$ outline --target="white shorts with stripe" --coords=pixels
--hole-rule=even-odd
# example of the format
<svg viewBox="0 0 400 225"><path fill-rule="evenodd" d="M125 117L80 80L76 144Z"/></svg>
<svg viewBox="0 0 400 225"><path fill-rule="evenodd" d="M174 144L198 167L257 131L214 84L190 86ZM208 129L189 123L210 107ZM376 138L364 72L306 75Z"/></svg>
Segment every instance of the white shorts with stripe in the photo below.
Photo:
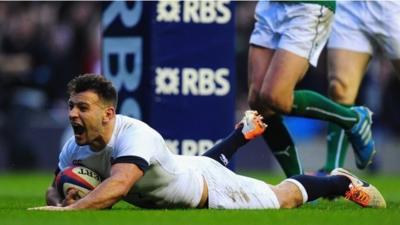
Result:
<svg viewBox="0 0 400 225"><path fill-rule="evenodd" d="M208 185L209 199L209 208L232 209L268 209L266 208L276 209L280 207L277 197L268 184L262 181L248 177L242 176L234 173L214 160L207 157L196 157L199 159L193 160L193 164L200 163L197 167L204 177Z"/></svg>
<svg viewBox="0 0 400 225"><path fill-rule="evenodd" d="M337 9L332 31L328 44L328 48L335 48L367 53L372 55L376 47L380 47L390 59L400 59L400 1L337 1Z"/></svg>
<svg viewBox="0 0 400 225"><path fill-rule="evenodd" d="M256 5L255 15L256 21L254 29L250 39L250 43L256 45L272 49L284 49L307 59L311 65L316 66L321 52L328 39L334 17L334 13L327 8L318 4L302 3L293 3L275 2L261 1Z"/></svg>

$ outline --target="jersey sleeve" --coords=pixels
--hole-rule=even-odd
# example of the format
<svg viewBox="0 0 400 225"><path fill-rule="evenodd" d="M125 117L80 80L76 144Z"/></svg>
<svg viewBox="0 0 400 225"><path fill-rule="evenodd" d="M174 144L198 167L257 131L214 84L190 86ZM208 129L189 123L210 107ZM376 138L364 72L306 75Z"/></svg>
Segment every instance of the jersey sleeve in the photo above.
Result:
<svg viewBox="0 0 400 225"><path fill-rule="evenodd" d="M60 153L59 158L58 166L58 170L61 171L67 167L73 165L72 158L72 148L74 148L74 139L73 137L67 141L64 145Z"/></svg>
<svg viewBox="0 0 400 225"><path fill-rule="evenodd" d="M116 147L113 158L113 164L122 162L123 163L133 163L137 165L141 170L146 171L150 164L152 158L155 157L155 153L159 146L161 136L151 130L147 129L133 129L131 130L127 130L122 134L120 136L115 146Z"/></svg>

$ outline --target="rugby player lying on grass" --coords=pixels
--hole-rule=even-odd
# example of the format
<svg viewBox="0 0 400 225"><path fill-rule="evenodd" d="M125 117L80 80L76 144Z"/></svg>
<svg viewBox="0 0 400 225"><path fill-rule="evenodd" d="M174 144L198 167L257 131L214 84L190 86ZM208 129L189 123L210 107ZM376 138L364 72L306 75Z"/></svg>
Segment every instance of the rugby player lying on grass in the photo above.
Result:
<svg viewBox="0 0 400 225"><path fill-rule="evenodd" d="M136 206L144 208L213 208L233 209L294 208L320 197L333 196L344 196L362 206L382 208L386 207L385 201L377 189L342 169L334 170L329 177L318 177L299 175L284 180L279 184L274 186L258 180L236 174L211 157L222 156L217 152L230 152L223 148L238 148L249 140L263 133L265 127L260 116L254 111L248 111L233 133L213 148L204 156L185 156L172 154L168 149L161 135L143 122L115 113L117 101L117 93L111 82L99 75L86 74L75 78L68 84L69 98L69 118L75 134L65 145L59 157L58 171L78 163L93 170L106 179L84 198L77 199L73 190L62 200L53 183L46 192L47 206L29 208L33 210L60 210L103 209L112 207L116 202L123 200Z"/></svg>

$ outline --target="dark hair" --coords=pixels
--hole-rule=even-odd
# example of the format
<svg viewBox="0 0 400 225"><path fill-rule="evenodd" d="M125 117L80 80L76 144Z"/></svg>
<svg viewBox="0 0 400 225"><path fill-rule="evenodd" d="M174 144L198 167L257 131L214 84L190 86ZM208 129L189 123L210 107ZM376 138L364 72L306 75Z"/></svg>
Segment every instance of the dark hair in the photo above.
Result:
<svg viewBox="0 0 400 225"><path fill-rule="evenodd" d="M70 97L73 93L78 93L90 90L94 91L99 97L102 101L113 105L116 109L117 105L117 92L111 81L107 80L104 76L95 74L83 74L76 77L69 82L67 86L67 92Z"/></svg>

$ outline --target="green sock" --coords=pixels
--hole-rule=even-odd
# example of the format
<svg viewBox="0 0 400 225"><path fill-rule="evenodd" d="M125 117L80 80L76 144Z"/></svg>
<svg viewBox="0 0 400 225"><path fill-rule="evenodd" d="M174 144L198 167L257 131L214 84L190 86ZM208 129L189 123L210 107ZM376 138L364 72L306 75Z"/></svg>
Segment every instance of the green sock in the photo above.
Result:
<svg viewBox="0 0 400 225"><path fill-rule="evenodd" d="M295 175L303 174L302 166L301 166L295 146L290 134L287 129L280 115L275 115L265 120L268 127L262 136L270 148L275 157L284 171L285 175L288 177Z"/></svg>
<svg viewBox="0 0 400 225"><path fill-rule="evenodd" d="M292 111L288 115L295 116L299 116L309 118L317 119L332 122L338 125L344 129L350 129L358 120L358 116L356 112L333 101L328 98L321 95L315 92L306 90L300 90L294 92L294 99Z"/></svg>
<svg viewBox="0 0 400 225"><path fill-rule="evenodd" d="M344 130L340 127L335 124L329 122L328 126L327 149L327 154L326 161L325 165L323 169L328 172L332 171L334 169L339 167L343 167L344 161L345 160L349 142Z"/></svg>

